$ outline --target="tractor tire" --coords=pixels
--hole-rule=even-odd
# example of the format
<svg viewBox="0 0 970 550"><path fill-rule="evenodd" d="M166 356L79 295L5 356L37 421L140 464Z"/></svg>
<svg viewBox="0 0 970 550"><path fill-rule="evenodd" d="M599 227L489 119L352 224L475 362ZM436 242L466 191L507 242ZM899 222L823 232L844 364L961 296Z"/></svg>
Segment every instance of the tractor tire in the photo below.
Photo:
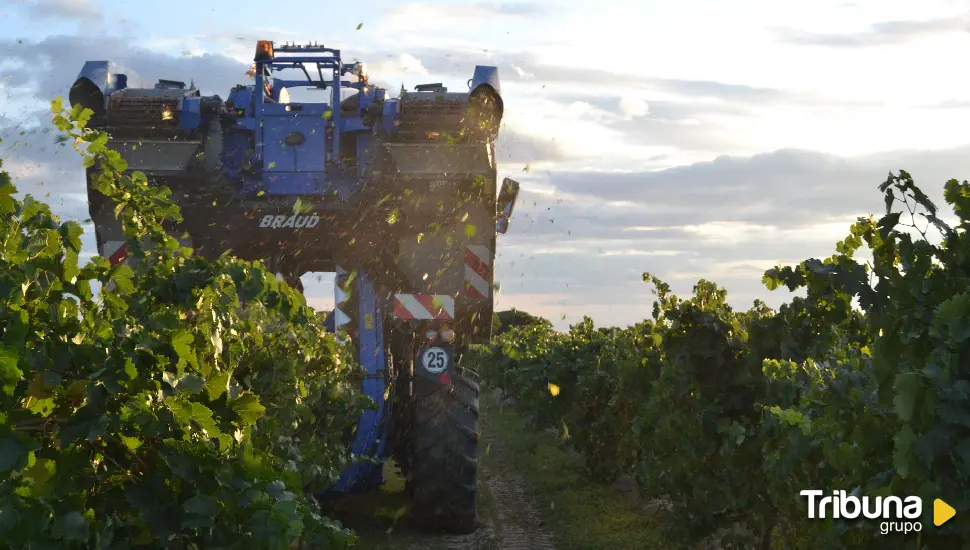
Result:
<svg viewBox="0 0 970 550"><path fill-rule="evenodd" d="M411 437L408 484L412 507L411 519L424 529L459 534L471 534L477 529L477 501L480 386L469 375L454 373L449 384L438 384L422 379L415 380L416 390Z"/></svg>

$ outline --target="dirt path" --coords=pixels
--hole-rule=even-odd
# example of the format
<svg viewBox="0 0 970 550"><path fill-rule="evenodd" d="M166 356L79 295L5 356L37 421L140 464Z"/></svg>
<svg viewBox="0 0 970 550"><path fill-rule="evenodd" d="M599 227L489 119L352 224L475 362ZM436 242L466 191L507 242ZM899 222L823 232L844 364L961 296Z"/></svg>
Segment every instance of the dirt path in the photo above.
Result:
<svg viewBox="0 0 970 550"><path fill-rule="evenodd" d="M499 548L510 550L554 550L555 546L552 537L544 528L542 520L537 511L534 500L524 489L525 483L519 474L504 474L490 476L486 482L492 497L496 501L498 510L496 519Z"/></svg>
<svg viewBox="0 0 970 550"><path fill-rule="evenodd" d="M525 479L511 466L501 435L489 430L488 417L489 404L498 400L483 400L482 421L482 450L484 467L480 484L486 487L492 510L483 510L481 515L487 518L490 511L500 545L499 548L510 550L553 550L555 547L552 535L544 528L543 522Z"/></svg>
<svg viewBox="0 0 970 550"><path fill-rule="evenodd" d="M418 532L403 521L394 524L390 518L406 509L407 501L403 493L403 480L390 468L386 469L387 485L381 493L353 496L340 506L339 519L360 534L360 548L380 550L388 549L453 550L555 550L553 538L544 525L525 480L511 465L501 434L495 434L489 429L488 414L489 400L483 399L480 421L482 436L480 449L479 494L479 517L482 524L474 534L460 536L450 535L431 535Z"/></svg>

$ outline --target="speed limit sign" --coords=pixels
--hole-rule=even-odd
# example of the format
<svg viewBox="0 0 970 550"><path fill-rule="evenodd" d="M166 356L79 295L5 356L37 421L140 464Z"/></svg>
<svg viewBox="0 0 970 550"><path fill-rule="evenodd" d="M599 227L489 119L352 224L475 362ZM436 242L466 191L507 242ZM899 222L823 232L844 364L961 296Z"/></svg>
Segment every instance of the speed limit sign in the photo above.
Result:
<svg viewBox="0 0 970 550"><path fill-rule="evenodd" d="M448 365L448 353L444 349L437 347L432 347L422 352L421 361L424 369L431 373L436 374L440 373L446 369Z"/></svg>

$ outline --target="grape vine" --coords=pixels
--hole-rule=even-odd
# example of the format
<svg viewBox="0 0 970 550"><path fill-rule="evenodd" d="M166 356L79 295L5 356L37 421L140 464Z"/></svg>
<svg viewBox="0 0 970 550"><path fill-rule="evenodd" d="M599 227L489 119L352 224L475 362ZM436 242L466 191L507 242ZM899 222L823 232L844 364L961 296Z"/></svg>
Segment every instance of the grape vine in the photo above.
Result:
<svg viewBox="0 0 970 550"><path fill-rule="evenodd" d="M61 222L46 205L28 196L20 200L8 174L0 172L0 549L115 549L344 548L355 542L354 534L322 515L309 494L332 483L350 458L341 438L368 402L352 383L355 366L344 348L322 330L323 321L296 290L280 283L261 265L225 256L214 262L195 257L162 227L180 216L166 189L149 185L143 173L127 174L124 159L106 147L107 135L84 127L92 112L76 108L66 112L57 99L52 104L55 125L82 156L85 167L100 167L99 190L115 202L135 265L111 265L99 256L80 264L82 226L73 221Z"/></svg>
<svg viewBox="0 0 970 550"><path fill-rule="evenodd" d="M726 292L710 281L699 281L689 299L679 299L662 280L646 272L643 280L654 286L657 298L651 318L625 329L596 329L589 317L560 334L546 322L525 323L502 334L489 346L477 349L475 361L487 382L513 400L538 428L554 429L583 456L591 476L607 482L624 473L634 476L644 497L666 503L664 524L673 547L688 547L716 537L725 547L773 549L858 548L961 548L970 541L970 519L959 514L942 527L933 527L932 502L938 497L959 510L970 510L970 238L970 183L947 181L944 196L959 224L954 228L943 222L936 207L903 170L878 186L886 205L882 218L859 218L831 257L768 270L762 280L769 290L782 286L805 291L775 311L758 301L747 312L734 311L726 301ZM920 496L923 503L922 532L884 536L871 520L808 519L804 489L839 490L870 496ZM872 255L869 262L855 258L864 245Z"/></svg>

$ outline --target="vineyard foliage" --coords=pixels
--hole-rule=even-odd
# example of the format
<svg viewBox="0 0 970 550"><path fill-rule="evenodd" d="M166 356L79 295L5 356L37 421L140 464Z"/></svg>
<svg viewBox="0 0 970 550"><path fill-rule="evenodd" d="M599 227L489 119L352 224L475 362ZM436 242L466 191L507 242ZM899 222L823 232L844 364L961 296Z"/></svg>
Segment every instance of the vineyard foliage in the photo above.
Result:
<svg viewBox="0 0 970 550"><path fill-rule="evenodd" d="M133 265L111 265L101 257L80 263L82 228L77 222L57 220L47 205L28 196L20 201L8 175L0 172L0 548L20 549L225 548L340 548L353 544L354 534L322 515L309 494L333 483L349 458L344 439L368 401L354 388L355 367L345 348L322 330L323 321L298 292L281 283L261 265L224 256L213 262L191 256L164 228L180 216L166 189L149 185L143 173L125 175L126 163L106 145L107 135L84 128L91 111L65 111L57 99L52 104L55 125L82 156L84 165L100 167L99 190L113 200L125 230Z"/></svg>
<svg viewBox="0 0 970 550"><path fill-rule="evenodd" d="M726 292L710 281L699 281L689 299L679 299L659 278L644 274L657 296L652 317L626 329L596 329L588 317L562 334L543 321L514 327L477 352L476 361L486 381L513 399L537 427L557 429L567 444L583 455L591 475L607 483L623 473L636 478L643 497L668 503L667 534L682 547L714 536L737 548L968 548L970 518L960 514L940 528L932 527L932 502L939 497L958 510L970 510L970 242L970 185L952 180L945 184L945 197L959 223L953 228L942 221L936 208L906 172L899 172L878 187L885 197L885 216L859 219L831 257L768 270L763 278L766 287L804 291L774 312L759 301L747 312L734 311L726 302ZM859 495L921 496L923 504L922 532L881 536L878 521L808 520L807 499L798 494L805 489L840 490ZM862 246L869 248L871 261L855 259Z"/></svg>

